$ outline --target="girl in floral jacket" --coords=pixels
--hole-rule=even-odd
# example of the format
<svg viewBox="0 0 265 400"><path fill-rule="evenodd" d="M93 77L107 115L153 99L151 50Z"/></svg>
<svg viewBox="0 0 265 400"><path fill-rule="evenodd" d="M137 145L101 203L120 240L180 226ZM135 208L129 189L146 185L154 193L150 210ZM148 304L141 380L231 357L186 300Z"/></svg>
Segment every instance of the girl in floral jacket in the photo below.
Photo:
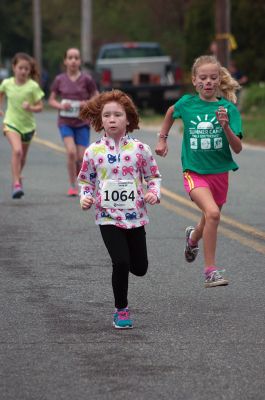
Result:
<svg viewBox="0 0 265 400"><path fill-rule="evenodd" d="M144 225L149 222L147 214L146 204L154 205L159 202L161 176L149 146L127 134L138 128L139 118L134 103L126 94L118 90L113 90L109 92L104 92L87 102L80 115L81 119L88 119L97 132L104 130L104 134L102 138L88 147L85 152L82 167L77 179L80 186L80 203L83 210L90 209L94 203L96 214L96 224L99 225L102 237L111 258L113 268L112 281L115 303L115 311L113 324L115 328L132 328L132 321L129 313L127 296L129 272L139 276L146 275L148 264L145 231ZM147 184L147 189L144 194L143 179Z"/></svg>

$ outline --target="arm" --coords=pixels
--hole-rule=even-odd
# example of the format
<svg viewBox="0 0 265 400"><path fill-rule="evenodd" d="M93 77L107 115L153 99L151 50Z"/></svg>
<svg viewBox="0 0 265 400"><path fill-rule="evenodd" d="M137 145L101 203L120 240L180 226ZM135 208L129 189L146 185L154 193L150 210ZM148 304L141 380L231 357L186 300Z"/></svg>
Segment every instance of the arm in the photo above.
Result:
<svg viewBox="0 0 265 400"><path fill-rule="evenodd" d="M49 105L58 110L63 110L69 108L71 107L69 107L68 107L68 103L61 104L61 102L57 101L56 97L56 93L53 91L52 91L49 97L48 101ZM70 106L70 103L69 105Z"/></svg>
<svg viewBox="0 0 265 400"><path fill-rule="evenodd" d="M142 160L142 170L144 178L147 183L147 192L144 197L145 202L149 204L153 205L160 202L160 196L161 176L156 161L153 156L149 147L149 146L145 145L145 154Z"/></svg>
<svg viewBox="0 0 265 400"><path fill-rule="evenodd" d="M93 163L89 159L88 149L84 154L82 166L77 179L80 189L80 204L82 209L85 210L90 209L93 203L95 203L93 196L96 186L96 182L97 176L96 169Z"/></svg>
<svg viewBox="0 0 265 400"><path fill-rule="evenodd" d="M229 120L227 112L224 107L219 107L216 113L216 116L218 121L222 127L231 148L236 154L240 153L242 149L242 145L241 141L239 137L235 135L229 125Z"/></svg>
<svg viewBox="0 0 265 400"><path fill-rule="evenodd" d="M167 111L164 120L162 124L162 127L159 135L158 140L155 151L157 155L164 157L167 155L168 151L167 139L169 131L172 126L174 122L173 115L174 110L174 106L171 106Z"/></svg>
<svg viewBox="0 0 265 400"><path fill-rule="evenodd" d="M4 116L4 112L2 108L3 104L4 94L4 92L0 92L0 116Z"/></svg>
<svg viewBox="0 0 265 400"><path fill-rule="evenodd" d="M32 105L28 102L23 102L22 107L24 109L30 112L32 112L37 113L42 111L43 109L43 104L42 100L39 100L39 101Z"/></svg>

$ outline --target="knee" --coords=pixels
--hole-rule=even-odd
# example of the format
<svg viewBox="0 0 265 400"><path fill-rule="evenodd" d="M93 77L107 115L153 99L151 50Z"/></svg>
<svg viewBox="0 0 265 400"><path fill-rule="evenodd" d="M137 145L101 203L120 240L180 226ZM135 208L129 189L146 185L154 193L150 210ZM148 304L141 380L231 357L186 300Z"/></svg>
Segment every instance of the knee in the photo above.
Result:
<svg viewBox="0 0 265 400"><path fill-rule="evenodd" d="M215 224L219 224L220 220L220 211L217 207L216 209L214 209L207 211L205 215L206 221L208 221Z"/></svg>
<svg viewBox="0 0 265 400"><path fill-rule="evenodd" d="M144 276L147 272L147 267L145 270L133 271L130 272L132 273L136 276L140 277Z"/></svg>
<svg viewBox="0 0 265 400"><path fill-rule="evenodd" d="M68 160L71 162L76 162L77 156L76 151L73 149L72 149L67 152Z"/></svg>
<svg viewBox="0 0 265 400"><path fill-rule="evenodd" d="M146 260L139 263L136 264L138 265L132 265L130 269L130 272L136 276L143 276L147 273L148 267L148 260Z"/></svg>
<svg viewBox="0 0 265 400"><path fill-rule="evenodd" d="M18 149L14 149L13 152L14 157L18 159L22 159L23 155L23 153L22 149L16 148Z"/></svg>
<svg viewBox="0 0 265 400"><path fill-rule="evenodd" d="M82 165L83 159L83 157L77 156L77 158L76 162L81 165Z"/></svg>

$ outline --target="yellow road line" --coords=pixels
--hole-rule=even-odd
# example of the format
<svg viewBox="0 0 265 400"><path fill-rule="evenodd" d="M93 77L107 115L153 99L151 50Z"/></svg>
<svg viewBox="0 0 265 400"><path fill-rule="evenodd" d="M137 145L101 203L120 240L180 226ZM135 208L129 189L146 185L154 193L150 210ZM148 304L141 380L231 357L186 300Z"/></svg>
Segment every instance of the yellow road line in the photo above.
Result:
<svg viewBox="0 0 265 400"><path fill-rule="evenodd" d="M222 227L224 226L218 226L218 231L222 233L225 236L233 240L235 240L247 247L253 249L262 254L265 254L265 245L254 240L243 236L226 228ZM198 215L192 212L188 211L184 208L177 206L174 205L165 200L161 200L161 205L167 209L172 211L190 220L194 221L198 221Z"/></svg>
<svg viewBox="0 0 265 400"><path fill-rule="evenodd" d="M227 237L237 241L244 245L253 249L265 255L265 247L264 245L253 240L245 237L222 226L217 229ZM265 239L265 232L258 230L251 226L246 224L243 224L231 218L221 215L221 221L227 224L232 226L232 228L237 228L243 232L247 233L262 239ZM198 215L183 208L172 204L165 200L161 200L161 205L170 210L193 221L198 221ZM163 187L162 186L161 193L165 196L176 201L181 204L194 210L194 211L198 211L197 207L195 204L181 196ZM64 153L66 152L64 147L57 145L53 142L35 137L34 140L37 143L45 146L57 151Z"/></svg>
<svg viewBox="0 0 265 400"><path fill-rule="evenodd" d="M64 153L66 152L64 148L61 146L55 144L55 143L45 140L41 139L37 137L35 137L33 138L34 142L35 142L42 145L46 145L45 146L57 151Z"/></svg>
<svg viewBox="0 0 265 400"><path fill-rule="evenodd" d="M221 216L221 221L227 224L232 226L233 228L237 228L242 231L262 239L265 239L265 232L264 232L246 224L243 224L229 217L222 215ZM192 202L177 194L163 187L161 189L161 193L165 196L182 204L197 211L198 211L198 209L196 205Z"/></svg>

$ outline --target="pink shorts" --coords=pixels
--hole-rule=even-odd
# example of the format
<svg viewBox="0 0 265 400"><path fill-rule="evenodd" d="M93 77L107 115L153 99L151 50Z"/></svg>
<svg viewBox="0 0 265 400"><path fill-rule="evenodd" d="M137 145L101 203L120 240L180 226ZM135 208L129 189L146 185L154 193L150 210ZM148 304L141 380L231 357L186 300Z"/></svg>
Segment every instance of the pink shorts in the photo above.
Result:
<svg viewBox="0 0 265 400"><path fill-rule="evenodd" d="M192 171L185 171L183 175L185 189L189 195L194 188L205 187L209 188L217 205L223 205L226 201L228 189L228 172L215 174L198 174Z"/></svg>

